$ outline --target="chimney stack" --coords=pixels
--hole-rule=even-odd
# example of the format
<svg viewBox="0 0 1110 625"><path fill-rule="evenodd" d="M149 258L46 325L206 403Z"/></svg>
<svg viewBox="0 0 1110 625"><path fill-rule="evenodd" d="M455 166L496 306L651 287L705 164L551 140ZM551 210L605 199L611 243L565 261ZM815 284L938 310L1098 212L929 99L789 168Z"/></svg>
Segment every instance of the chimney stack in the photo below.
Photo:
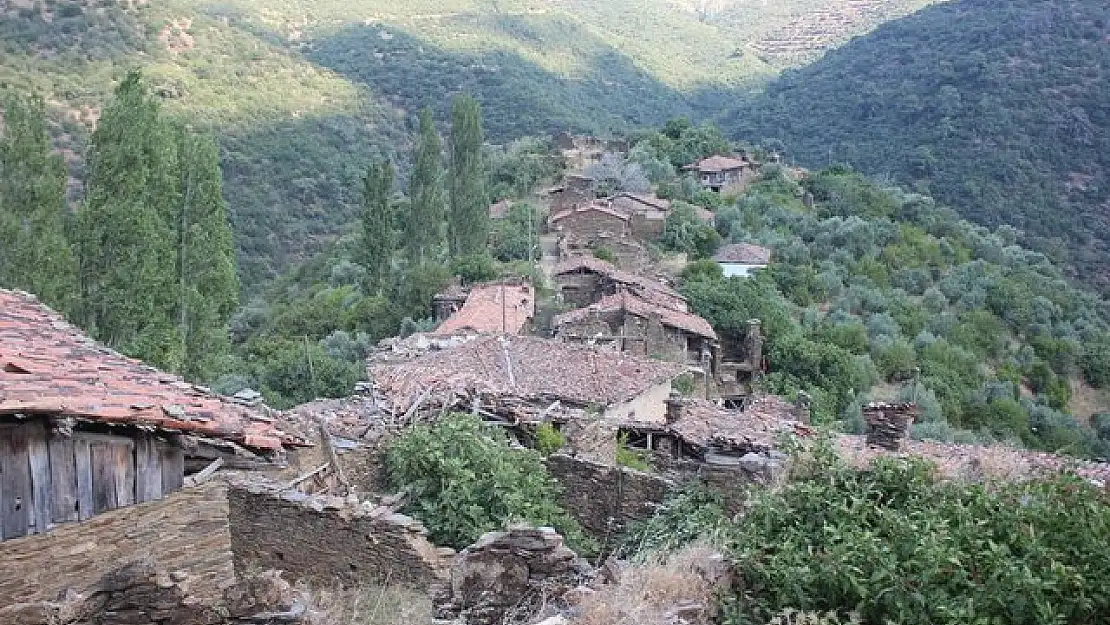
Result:
<svg viewBox="0 0 1110 625"><path fill-rule="evenodd" d="M665 418L667 425L672 425L683 418L686 400L676 391L672 391L669 396L665 401L666 410Z"/></svg>

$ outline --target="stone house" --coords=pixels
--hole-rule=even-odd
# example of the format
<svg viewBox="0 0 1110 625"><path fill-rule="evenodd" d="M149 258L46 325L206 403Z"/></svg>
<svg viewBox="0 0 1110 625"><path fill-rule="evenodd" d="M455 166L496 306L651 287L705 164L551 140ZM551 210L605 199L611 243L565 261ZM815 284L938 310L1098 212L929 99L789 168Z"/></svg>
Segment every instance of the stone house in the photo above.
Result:
<svg viewBox="0 0 1110 625"><path fill-rule="evenodd" d="M546 193L551 199L550 210L551 214L562 212L591 202L597 199L597 180L588 176L573 174L565 176L563 184L548 189Z"/></svg>
<svg viewBox="0 0 1110 625"><path fill-rule="evenodd" d="M158 499L182 487L186 476L222 456L241 462L245 457L265 461L294 440L277 429L263 407L218 395L100 346L29 294L0 289L0 540L45 533L60 525L84 521L109 510Z"/></svg>
<svg viewBox="0 0 1110 625"><path fill-rule="evenodd" d="M714 256L714 260L721 267L725 277L749 277L753 273L770 265L771 259L771 249L747 243L737 243L721 246Z"/></svg>
<svg viewBox="0 0 1110 625"><path fill-rule="evenodd" d="M665 411L664 401L670 394L672 380L686 370L683 366L617 352L611 349L527 336L486 336L446 349L430 351L405 362L370 363L369 372L377 391L390 401L396 412L403 413L424 402L434 401L441 405L460 405L485 413L498 410L507 405L527 404L547 413L557 406L595 411L598 415L660 419Z"/></svg>
<svg viewBox="0 0 1110 625"><path fill-rule="evenodd" d="M526 329L535 315L535 291L531 284L523 281L512 281L497 283L476 285L470 288L463 304L445 320L432 334L439 336L490 333L519 334Z"/></svg>
<svg viewBox="0 0 1110 625"><path fill-rule="evenodd" d="M671 287L657 280L619 269L610 263L590 256L583 255L569 258L555 267L552 272L552 278L556 287L557 295L562 302L578 307L584 307L599 302L603 297L616 294L621 291L629 291L640 295L648 300L661 302L673 308L687 310L686 299Z"/></svg>
<svg viewBox="0 0 1110 625"><path fill-rule="evenodd" d="M604 240L629 238L632 234L632 219L630 215L616 209L609 203L603 200L592 201L552 213L549 219L549 230L583 245L588 246Z"/></svg>
<svg viewBox="0 0 1110 625"><path fill-rule="evenodd" d="M719 192L724 189L744 186L757 176L757 166L744 155L738 157L718 155L714 155L684 167L684 171L694 172L697 176L703 187Z"/></svg>
<svg viewBox="0 0 1110 625"><path fill-rule="evenodd" d="M613 208L630 216L631 236L642 241L654 241L662 237L665 227L667 217L671 208L671 202L653 195L622 192L613 196L610 201Z"/></svg>
<svg viewBox="0 0 1110 625"><path fill-rule="evenodd" d="M445 290L433 296L432 305L434 319L438 322L445 321L461 309L466 302L469 292L461 283L461 278L456 278Z"/></svg>
<svg viewBox="0 0 1110 625"><path fill-rule="evenodd" d="M633 292L623 290L615 294L606 296L596 303L556 316L553 321L553 328L557 337L565 341L613 346L616 350L643 356L663 358L675 362L711 366L717 349L717 335L706 320L681 308L650 300Z"/></svg>

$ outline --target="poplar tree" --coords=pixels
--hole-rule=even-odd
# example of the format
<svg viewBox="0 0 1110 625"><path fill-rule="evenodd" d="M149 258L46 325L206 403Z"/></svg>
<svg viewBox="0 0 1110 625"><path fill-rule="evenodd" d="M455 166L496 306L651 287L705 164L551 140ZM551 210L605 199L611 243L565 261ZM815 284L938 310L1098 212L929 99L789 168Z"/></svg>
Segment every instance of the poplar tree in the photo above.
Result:
<svg viewBox="0 0 1110 625"><path fill-rule="evenodd" d="M237 277L233 237L229 223L227 206L222 194L222 177L219 165L219 151L215 140L208 136L195 135L179 130L182 201L176 220L178 297L178 330L183 339L185 356L182 373L191 379L206 378L212 371L212 360L229 350L227 324L238 305L239 282Z"/></svg>
<svg viewBox="0 0 1110 625"><path fill-rule="evenodd" d="M160 119L158 102L151 97L137 72L131 72L117 88L113 102L104 110L87 154L86 202L78 217L78 251L82 325L98 339L133 356L170 370L179 370L185 356L176 312L179 301L175 268L177 256L174 233L170 226L181 205L178 147L174 131Z"/></svg>
<svg viewBox="0 0 1110 625"><path fill-rule="evenodd" d="M362 221L363 242L361 249L361 263L368 272L367 293L373 295L380 294L387 285L391 267L392 255L396 245L393 227L393 218L391 202L393 194L395 174L392 165L387 159L373 164L369 167L364 182Z"/></svg>
<svg viewBox="0 0 1110 625"><path fill-rule="evenodd" d="M459 257L480 254L486 250L489 233L488 198L485 188L485 174L482 164L482 146L484 141L479 103L468 94L455 98L452 109L450 188L450 216L448 222L452 256Z"/></svg>
<svg viewBox="0 0 1110 625"><path fill-rule="evenodd" d="M442 243L441 229L444 217L443 158L441 141L434 124L431 109L426 108L420 112L419 136L414 156L414 167L410 182L410 210L405 225L406 244L411 260L421 264L435 252Z"/></svg>
<svg viewBox="0 0 1110 625"><path fill-rule="evenodd" d="M64 233L66 170L61 156L52 154L46 124L45 107L41 97L19 98L12 96L4 102L3 125L0 131L0 287L21 289L35 294L59 311L70 312L76 299L76 266L72 252Z"/></svg>

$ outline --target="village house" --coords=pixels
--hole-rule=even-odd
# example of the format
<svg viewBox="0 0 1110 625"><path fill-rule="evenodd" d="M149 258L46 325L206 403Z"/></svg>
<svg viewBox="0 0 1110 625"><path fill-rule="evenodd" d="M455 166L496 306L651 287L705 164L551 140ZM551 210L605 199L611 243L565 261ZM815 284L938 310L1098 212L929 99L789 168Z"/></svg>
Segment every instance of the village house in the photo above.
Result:
<svg viewBox="0 0 1110 625"><path fill-rule="evenodd" d="M726 244L719 248L714 256L714 260L721 267L725 277L749 277L756 271L770 266L771 250L767 248L747 243Z"/></svg>
<svg viewBox="0 0 1110 625"><path fill-rule="evenodd" d="M730 156L714 155L684 167L683 170L695 173L703 187L719 192L730 187L741 187L754 179L757 173L757 166L745 156L734 157Z"/></svg>
<svg viewBox="0 0 1110 625"><path fill-rule="evenodd" d="M621 291L613 295L604 296L599 302L556 316L553 320L553 329L557 337L565 341L611 346L617 350L643 356L656 357L689 364L711 366L717 347L717 335L706 320L681 308L651 301L633 292Z"/></svg>
<svg viewBox="0 0 1110 625"><path fill-rule="evenodd" d="M0 536L3 540L47 532L61 524L85 521L105 511L158 499L182 487L187 474L196 472L218 457L264 459L280 452L288 438L276 428L262 406L218 395L100 346L29 294L0 289L0 498L2 513Z"/></svg>
<svg viewBox="0 0 1110 625"><path fill-rule="evenodd" d="M549 219L549 229L566 237L570 237L587 245L601 240L626 238L632 235L631 216L615 208L606 200L593 200L589 202L564 209L552 213Z"/></svg>
<svg viewBox="0 0 1110 625"><path fill-rule="evenodd" d="M445 290L433 296L432 305L433 317L437 323L442 323L461 309L465 303L469 294L469 290L462 285L461 278L457 277L448 286Z"/></svg>
<svg viewBox="0 0 1110 625"><path fill-rule="evenodd" d="M523 281L504 282L471 286L463 304L448 317L432 334L439 336L466 334L484 334L488 333L521 334L528 326L535 315L535 291L531 284ZM446 296L439 301L447 302ZM441 309L437 307L437 316Z"/></svg>
<svg viewBox="0 0 1110 625"><path fill-rule="evenodd" d="M610 202L613 208L629 216L631 236L642 241L655 241L663 236L667 217L671 208L671 202L653 195L622 192L610 198Z"/></svg>
<svg viewBox="0 0 1110 625"><path fill-rule="evenodd" d="M574 174L565 176L563 184L547 189L546 194L551 198L550 209L551 214L562 212L591 202L597 199L597 180L589 176Z"/></svg>
<svg viewBox="0 0 1110 625"><path fill-rule="evenodd" d="M677 310L687 311L686 299L671 287L657 280L619 269L610 263L590 256L583 255L570 258L562 262L553 269L552 276L560 301L578 307L584 307L600 301L603 297L623 291L631 291L650 301L661 303Z"/></svg>
<svg viewBox="0 0 1110 625"><path fill-rule="evenodd" d="M625 418L661 419L665 410L664 400L670 395L672 380L685 371L685 366L619 353L610 349L526 336L487 336L441 350L432 350L403 362L369 363L369 373L377 391L390 400L394 411L403 414L426 402L433 402L437 405L455 405L484 414L512 412L521 413L550 413L558 407L598 411L598 416L618 416Z"/></svg>

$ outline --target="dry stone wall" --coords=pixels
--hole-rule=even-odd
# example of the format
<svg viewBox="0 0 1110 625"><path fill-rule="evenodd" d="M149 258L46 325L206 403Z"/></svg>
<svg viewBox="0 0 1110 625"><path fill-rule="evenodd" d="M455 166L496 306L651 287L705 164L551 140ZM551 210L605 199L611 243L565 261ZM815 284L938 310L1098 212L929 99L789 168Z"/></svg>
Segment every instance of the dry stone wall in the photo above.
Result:
<svg viewBox="0 0 1110 625"><path fill-rule="evenodd" d="M0 609L20 604L53 601L69 592L84 595L95 594L123 568L132 563L143 563L190 578L190 594L197 602L218 603L227 589L235 584L229 528L227 491L222 485L213 483L173 493L162 500L110 511L83 522L60 526L50 533L0 542Z"/></svg>
<svg viewBox="0 0 1110 625"><path fill-rule="evenodd" d="M569 456L557 454L547 458L547 470L563 489L561 505L579 522L586 533L605 544L623 532L629 523L650 517L676 485L673 481L654 475L622 467L603 464Z"/></svg>
<svg viewBox="0 0 1110 625"><path fill-rule="evenodd" d="M391 582L423 590L444 579L454 550L436 548L427 538L427 530L420 522L382 506L334 497L308 495L297 491L276 492L269 486L257 484L237 484L230 490L230 515L235 569L242 574L252 570L279 569L292 579L308 581L330 586L340 583L346 585Z"/></svg>

